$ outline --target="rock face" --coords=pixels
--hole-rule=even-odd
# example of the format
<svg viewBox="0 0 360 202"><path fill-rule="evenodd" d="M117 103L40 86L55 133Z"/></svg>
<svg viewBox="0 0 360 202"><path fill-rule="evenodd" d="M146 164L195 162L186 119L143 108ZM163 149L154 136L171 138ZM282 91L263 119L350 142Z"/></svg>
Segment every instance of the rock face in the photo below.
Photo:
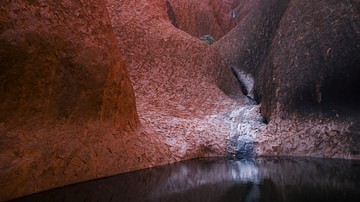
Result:
<svg viewBox="0 0 360 202"><path fill-rule="evenodd" d="M177 29L171 24L166 11L165 1L154 1L144 4L138 1L107 1L116 35L116 40L104 2L99 0L85 1L68 1L60 2L19 0L19 1L1 1L0 60L1 71L0 82L0 161L1 201L27 194L82 181L176 161L208 155L225 155L229 137L232 122L228 113L242 105L247 100L241 95L239 85L229 70L223 67L222 59L205 43ZM129 68L136 95L140 120L135 105L135 98L126 67ZM119 8L121 12L115 15Z"/></svg>
<svg viewBox="0 0 360 202"><path fill-rule="evenodd" d="M128 66L131 79L134 87L138 112L142 126L147 131L155 131L158 137L162 137L172 153L175 160L187 159L205 155L225 155L228 142L229 133L233 121L229 119L231 112L247 102L246 98L241 94L240 87L231 72L225 68L220 58L212 48L198 39L187 34L173 26L166 12L166 3L160 0L143 3L130 0L116 1L108 0L107 5L121 52Z"/></svg>
<svg viewBox="0 0 360 202"><path fill-rule="evenodd" d="M218 43L214 44L215 47L223 57L227 65L236 70L237 71L243 71L256 77L264 60L267 56L271 43L272 38L285 11L286 11L289 1L277 0L272 0L264 2L260 0L244 0L239 6L235 8L237 18L239 19L239 24L222 39Z"/></svg>
<svg viewBox="0 0 360 202"><path fill-rule="evenodd" d="M155 164L159 156L151 151L157 150L165 151L159 142L158 148L140 148L134 144L138 136L146 136L138 129L139 121L135 105L135 98L126 68L120 56L104 2L96 0L86 1L20 1L1 1L0 6L0 135L0 201L26 194L81 181L110 175ZM142 152L147 152L142 163L138 162ZM152 145L153 140L149 140L147 144Z"/></svg>
<svg viewBox="0 0 360 202"><path fill-rule="evenodd" d="M291 125L285 121L279 125L270 125L269 129L273 131L275 127L282 131L284 139L279 153L285 153L295 148L296 153L313 153L318 156L345 157L358 156L360 151L359 132L359 115L360 57L360 39L359 35L360 31L360 15L358 11L360 5L359 1L336 1L302 2L292 1L283 17L273 41L270 52L260 72L259 82L257 86L259 97L262 101L262 112L267 119L297 119ZM298 141L305 145L292 146L298 136L301 140L304 135L310 138L310 141ZM294 136L289 137L286 131L290 129ZM310 129L306 133L299 128ZM299 27L295 22L303 23ZM301 127L291 127L297 125Z"/></svg>
<svg viewBox="0 0 360 202"><path fill-rule="evenodd" d="M261 113L269 123L266 130L260 133L258 137L259 145L259 154L286 154L337 157L355 158L359 153L359 94L360 62L359 29L359 1L320 1L316 2L304 1L279 1L275 0L266 2L254 1L247 1L236 9L244 14L237 27L222 39L214 44L217 50L222 54L227 65L232 67L235 72L250 75L255 81L253 89L255 99L261 103Z"/></svg>
<svg viewBox="0 0 360 202"><path fill-rule="evenodd" d="M233 26L231 14L231 7L235 3L231 2L226 2L226 4L221 0L207 0L203 1L181 0L167 0L168 7L171 7L174 12L172 19L172 22L176 22L175 26L180 29L195 37L199 38L205 35L209 35L217 40L224 36Z"/></svg>
<svg viewBox="0 0 360 202"><path fill-rule="evenodd" d="M359 90L359 2L355 0L302 1L218 0L198 1L176 0L82 0L54 1L19 0L0 2L0 201L39 191L82 181L191 158L224 155L229 152L241 156L252 156L251 149L259 155L303 155L329 157L360 158ZM211 47L198 38L207 34L219 40ZM260 112L269 123L265 125Z"/></svg>
<svg viewBox="0 0 360 202"><path fill-rule="evenodd" d="M93 3L75 2L61 4L47 2L27 1L9 2L5 1L1 3L2 24L1 29L1 92L1 110L0 118L1 122L15 121L24 125L28 124L35 127L29 120L35 118L48 122L56 120L70 119L79 122L90 119L97 119L99 115L105 119L116 116L116 123L121 127L128 125L129 120L136 127L137 119L134 97L124 64L119 55L117 47L113 45L115 39L107 16L107 12L102 4L96 1L93 7L89 6ZM112 92L118 90L122 92L118 99ZM128 99L120 100L121 96ZM85 7L82 10L76 7Z"/></svg>

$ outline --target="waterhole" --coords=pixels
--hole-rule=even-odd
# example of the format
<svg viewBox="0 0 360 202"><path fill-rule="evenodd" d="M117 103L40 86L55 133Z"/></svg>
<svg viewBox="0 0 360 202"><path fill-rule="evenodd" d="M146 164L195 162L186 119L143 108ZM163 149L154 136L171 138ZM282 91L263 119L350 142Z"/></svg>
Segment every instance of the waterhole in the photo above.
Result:
<svg viewBox="0 0 360 202"><path fill-rule="evenodd" d="M151 202L160 201L183 202L187 201L202 202L243 202L263 201L270 202L303 202L320 201L333 202L360 201L360 161L323 159L269 157L271 158L262 158L238 160L211 158L191 160L163 166L141 170L102 179L85 182L32 195L15 200L19 201L92 201Z"/></svg>

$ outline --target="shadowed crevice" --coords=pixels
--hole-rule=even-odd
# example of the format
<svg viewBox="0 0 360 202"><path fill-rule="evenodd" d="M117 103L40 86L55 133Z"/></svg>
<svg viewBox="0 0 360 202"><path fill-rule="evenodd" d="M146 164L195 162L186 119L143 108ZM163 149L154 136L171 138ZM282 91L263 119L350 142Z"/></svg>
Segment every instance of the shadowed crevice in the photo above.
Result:
<svg viewBox="0 0 360 202"><path fill-rule="evenodd" d="M178 28L178 26L176 16L172 6L169 0L166 0L166 8L168 17L172 24L177 28Z"/></svg>

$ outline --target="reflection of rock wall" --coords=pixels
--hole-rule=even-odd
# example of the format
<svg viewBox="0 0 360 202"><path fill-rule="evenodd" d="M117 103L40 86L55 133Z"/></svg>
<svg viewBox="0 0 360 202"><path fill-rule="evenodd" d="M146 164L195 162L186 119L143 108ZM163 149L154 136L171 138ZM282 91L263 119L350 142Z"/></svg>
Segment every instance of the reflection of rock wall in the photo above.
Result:
<svg viewBox="0 0 360 202"><path fill-rule="evenodd" d="M323 159L283 158L261 158L254 161L235 161L223 159L203 159L187 161L170 165L143 170L103 179L74 185L45 193L24 198L24 201L59 201L75 199L85 201L90 199L94 201L103 200L110 200L134 202L139 200L146 201L235 201L241 200L248 201L296 201L300 199L308 201L320 201L326 198L339 201L356 201L360 196L358 185L359 173L358 161Z"/></svg>
<svg viewBox="0 0 360 202"><path fill-rule="evenodd" d="M277 193L283 201L292 201L296 200L307 201L332 200L339 201L357 201L360 197L358 182L360 176L359 173L359 161L354 161L335 159L323 159L289 158L270 158L258 159L258 163L259 173L262 179L270 179L276 187Z"/></svg>
<svg viewBox="0 0 360 202"><path fill-rule="evenodd" d="M307 186L322 187L331 186L337 189L347 189L356 188L355 182L358 175L359 168L357 166L360 162L358 161L353 161L337 159L326 159L304 158L288 158L271 157L267 158L261 158L257 159L257 164L259 171L260 178L267 179L265 178L271 179L274 183L282 188L286 188L288 186Z"/></svg>

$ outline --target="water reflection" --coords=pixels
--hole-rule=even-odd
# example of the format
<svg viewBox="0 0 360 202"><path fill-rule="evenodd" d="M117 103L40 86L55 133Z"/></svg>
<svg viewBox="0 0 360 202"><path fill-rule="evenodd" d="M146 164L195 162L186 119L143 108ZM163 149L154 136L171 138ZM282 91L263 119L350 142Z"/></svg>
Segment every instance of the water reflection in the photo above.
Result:
<svg viewBox="0 0 360 202"><path fill-rule="evenodd" d="M229 161L231 174L233 180L245 183L246 182L259 183L260 181L259 174L259 170L257 166L253 160L241 160L237 161Z"/></svg>
<svg viewBox="0 0 360 202"><path fill-rule="evenodd" d="M131 202L144 201L152 202L159 201L210 201L242 202L263 201L285 202L310 201L360 201L360 161L290 158L259 158L255 160L200 159L188 161L170 165L138 171L103 179L74 185L49 191L16 200L19 201L127 201Z"/></svg>

